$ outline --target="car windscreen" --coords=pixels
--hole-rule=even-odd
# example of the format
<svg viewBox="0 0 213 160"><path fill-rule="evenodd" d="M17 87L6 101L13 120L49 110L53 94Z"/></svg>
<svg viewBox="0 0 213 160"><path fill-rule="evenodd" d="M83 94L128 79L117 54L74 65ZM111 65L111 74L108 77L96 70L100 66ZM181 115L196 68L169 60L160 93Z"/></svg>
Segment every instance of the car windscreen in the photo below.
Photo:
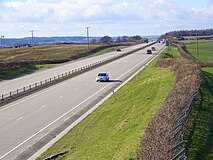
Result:
<svg viewBox="0 0 213 160"><path fill-rule="evenodd" d="M106 76L106 73L99 73L98 76Z"/></svg>

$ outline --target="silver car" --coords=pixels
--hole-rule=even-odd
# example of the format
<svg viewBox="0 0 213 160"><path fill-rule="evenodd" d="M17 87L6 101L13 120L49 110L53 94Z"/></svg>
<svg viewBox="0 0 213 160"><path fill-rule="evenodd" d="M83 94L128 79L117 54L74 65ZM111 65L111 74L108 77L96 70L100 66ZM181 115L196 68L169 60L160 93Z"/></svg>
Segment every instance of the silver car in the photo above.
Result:
<svg viewBox="0 0 213 160"><path fill-rule="evenodd" d="M108 73L104 72L101 72L97 74L96 79L97 82L104 81L109 81L109 77Z"/></svg>

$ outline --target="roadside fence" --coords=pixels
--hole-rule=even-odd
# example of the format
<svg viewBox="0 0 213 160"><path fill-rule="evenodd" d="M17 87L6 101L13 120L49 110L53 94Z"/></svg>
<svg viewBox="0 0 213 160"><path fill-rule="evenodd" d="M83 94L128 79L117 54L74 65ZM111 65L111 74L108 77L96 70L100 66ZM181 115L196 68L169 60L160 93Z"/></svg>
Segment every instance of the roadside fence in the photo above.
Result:
<svg viewBox="0 0 213 160"><path fill-rule="evenodd" d="M176 118L176 123L173 129L174 138L175 140L175 144L171 151L171 160L185 160L187 159L185 147L184 134L184 126L187 119L191 112L194 105L194 100L198 93L195 93L191 98L189 102L188 102L180 113L177 119Z"/></svg>

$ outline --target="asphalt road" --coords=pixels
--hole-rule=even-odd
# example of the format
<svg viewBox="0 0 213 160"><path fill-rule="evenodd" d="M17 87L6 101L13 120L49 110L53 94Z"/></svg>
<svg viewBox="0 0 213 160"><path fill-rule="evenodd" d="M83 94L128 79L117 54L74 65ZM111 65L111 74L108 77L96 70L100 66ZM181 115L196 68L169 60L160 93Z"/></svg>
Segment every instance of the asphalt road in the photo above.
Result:
<svg viewBox="0 0 213 160"><path fill-rule="evenodd" d="M52 133L57 132L56 128L61 126L70 119L74 121L103 98L121 84L129 77L154 57L158 52L164 48L163 44L157 43L155 44L156 50L151 54L146 54L146 49L137 52L97 68L60 83L20 99L12 103L6 105L0 108L0 160L5 159L26 159L31 155L32 149L34 153L38 148L32 146L36 144L41 144L40 141ZM95 77L98 72L108 72L110 76L110 82L96 82Z"/></svg>
<svg viewBox="0 0 213 160"><path fill-rule="evenodd" d="M54 76L61 75L61 74L78 68L99 61L120 55L137 48L147 45L147 43L142 43L144 44L140 44L123 49L122 48L122 52L116 52L116 51L105 54L100 55L91 57L69 62L65 64L52 68L36 72L25 76L10 80L1 81L0 84L0 95L4 94L8 94L10 91L12 92L22 88L39 82L46 79L53 78Z"/></svg>

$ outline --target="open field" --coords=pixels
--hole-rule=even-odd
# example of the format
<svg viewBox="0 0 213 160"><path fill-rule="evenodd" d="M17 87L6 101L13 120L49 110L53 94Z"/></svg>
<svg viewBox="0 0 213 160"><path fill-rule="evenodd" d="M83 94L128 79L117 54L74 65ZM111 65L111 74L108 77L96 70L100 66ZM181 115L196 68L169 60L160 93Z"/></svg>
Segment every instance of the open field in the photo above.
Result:
<svg viewBox="0 0 213 160"><path fill-rule="evenodd" d="M209 41L204 43L199 42L198 45L198 55L197 52L197 45L196 43L192 44L188 44L184 45L186 46L186 51L194 57L200 60L201 62L206 63L213 63L213 41Z"/></svg>
<svg viewBox="0 0 213 160"><path fill-rule="evenodd" d="M37 46L31 47L10 48L6 48L0 49L0 62L15 61L19 61L46 60L50 60L67 59L65 58L71 59L76 56L83 53L88 52L88 45L86 44L57 44L53 45L45 45ZM97 44L90 44L89 47L89 51L93 53L104 49L109 47L112 50L107 50L102 52L105 53L108 51L112 51L117 49L116 48L128 46L130 44L124 44L120 46L118 44L114 44L117 46L112 47L111 45Z"/></svg>
<svg viewBox="0 0 213 160"><path fill-rule="evenodd" d="M213 89L213 68L208 67L210 68L202 68L202 84L200 89L200 93L196 99L194 108L188 122L187 128L184 139L186 140L187 156L192 160L208 160L213 159Z"/></svg>
<svg viewBox="0 0 213 160"><path fill-rule="evenodd" d="M180 42L184 43L185 44L196 44L197 42L197 40L196 39L192 39L190 40L181 40ZM212 42L213 40L208 40L202 39L200 40L199 38L198 42L201 43Z"/></svg>
<svg viewBox="0 0 213 160"><path fill-rule="evenodd" d="M170 50L166 50L144 70L142 71L106 101L97 109L74 128L47 151L37 159L41 159L62 151L68 151L68 153L56 159L124 159L132 159L136 156L139 149L140 141L148 125L162 104L172 88L175 78L175 73L170 69L157 68L155 65L158 59L163 58L168 54L173 57L177 57L177 50L172 47Z"/></svg>
<svg viewBox="0 0 213 160"><path fill-rule="evenodd" d="M88 50L88 48L87 44L57 44L55 45L47 45L35 46L33 52L33 47L29 47L13 48L8 48L0 50L0 62L15 61L19 61L23 60L27 61L32 60L42 60L46 59L51 60L64 58L68 58L74 55L84 52ZM90 48L90 49L94 49L101 46L102 45L92 45L91 43Z"/></svg>
<svg viewBox="0 0 213 160"><path fill-rule="evenodd" d="M180 40L181 42L186 44L189 43L187 44L192 43L196 43L197 41L197 37L195 36L184 36L184 38L183 36L184 40ZM211 36L198 36L198 39L199 43L208 42L209 42L213 41L213 35Z"/></svg>

